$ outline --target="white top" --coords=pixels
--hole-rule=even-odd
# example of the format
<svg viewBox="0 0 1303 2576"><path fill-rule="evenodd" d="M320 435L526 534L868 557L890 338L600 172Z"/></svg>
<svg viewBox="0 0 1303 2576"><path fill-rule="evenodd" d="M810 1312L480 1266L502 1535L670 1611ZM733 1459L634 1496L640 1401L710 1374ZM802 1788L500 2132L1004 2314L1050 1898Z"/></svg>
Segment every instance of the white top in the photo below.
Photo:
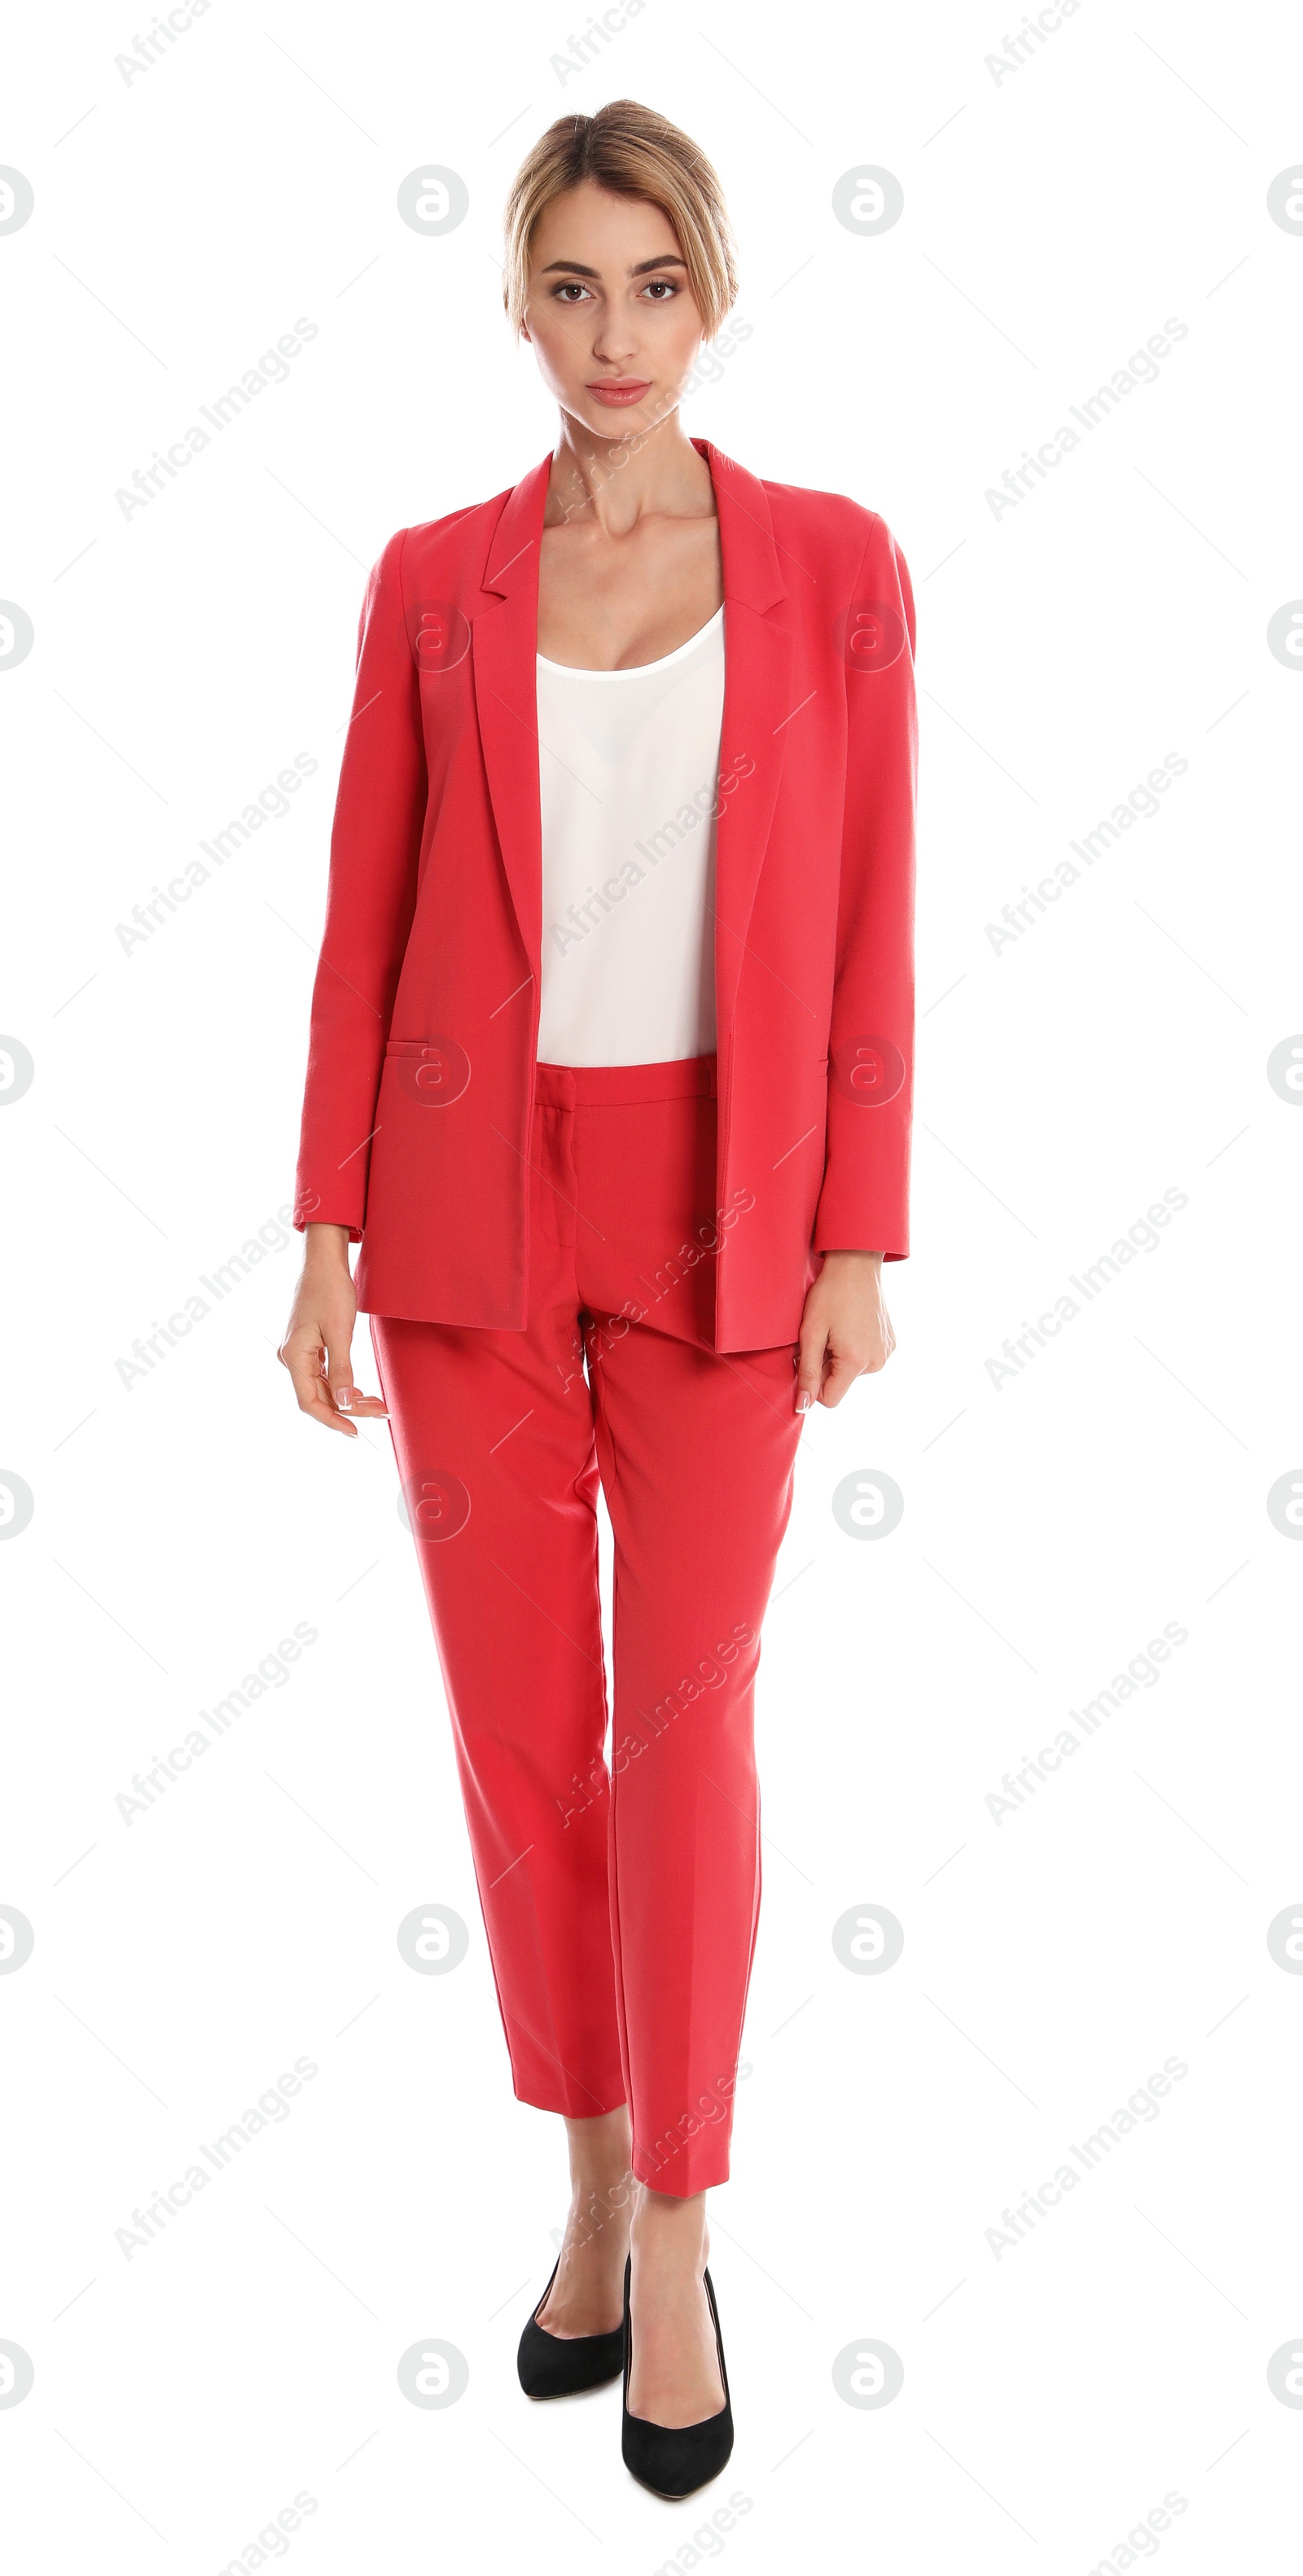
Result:
<svg viewBox="0 0 1303 2576"><path fill-rule="evenodd" d="M615 672L575 668L536 656L543 888L539 1061L573 1066L653 1063L707 1054L715 1050L714 935L715 821L725 674L723 608L686 645L652 663Z"/></svg>

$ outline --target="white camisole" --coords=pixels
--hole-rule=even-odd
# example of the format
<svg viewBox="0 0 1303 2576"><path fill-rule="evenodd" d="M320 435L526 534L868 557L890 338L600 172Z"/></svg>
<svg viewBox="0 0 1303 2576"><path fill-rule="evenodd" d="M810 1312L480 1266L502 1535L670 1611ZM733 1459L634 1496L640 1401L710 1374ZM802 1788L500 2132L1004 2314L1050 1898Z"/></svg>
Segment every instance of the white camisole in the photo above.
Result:
<svg viewBox="0 0 1303 2576"><path fill-rule="evenodd" d="M539 1061L571 1066L653 1063L712 1053L715 1047L714 932L715 822L725 673L723 608L686 645L650 664L614 671L573 668L536 656L543 885Z"/></svg>

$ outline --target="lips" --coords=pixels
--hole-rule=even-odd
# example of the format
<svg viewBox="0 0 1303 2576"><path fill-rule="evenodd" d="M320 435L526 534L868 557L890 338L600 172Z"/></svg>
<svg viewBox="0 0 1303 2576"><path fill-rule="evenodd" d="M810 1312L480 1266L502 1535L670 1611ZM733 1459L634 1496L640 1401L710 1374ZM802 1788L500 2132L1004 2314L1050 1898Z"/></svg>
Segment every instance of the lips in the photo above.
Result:
<svg viewBox="0 0 1303 2576"><path fill-rule="evenodd" d="M594 380L586 388L597 401L610 405L630 405L641 401L650 390L650 380Z"/></svg>

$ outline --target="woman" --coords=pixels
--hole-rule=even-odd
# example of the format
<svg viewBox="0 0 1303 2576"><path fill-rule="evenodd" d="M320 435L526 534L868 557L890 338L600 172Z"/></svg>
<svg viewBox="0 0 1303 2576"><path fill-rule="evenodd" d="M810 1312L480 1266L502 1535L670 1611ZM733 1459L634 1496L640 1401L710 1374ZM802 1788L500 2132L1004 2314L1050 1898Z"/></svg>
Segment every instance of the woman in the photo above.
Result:
<svg viewBox="0 0 1303 2576"><path fill-rule="evenodd" d="M893 1346L880 1267L906 1254L912 1020L913 606L906 566L881 520L847 498L763 482L681 427L678 398L737 290L719 181L695 144L662 118L626 100L554 124L523 163L508 204L505 302L561 412L556 449L505 494L393 537L370 577L334 827L327 919L314 997L296 1216L307 1250L283 1358L305 1413L344 1435L387 1409L437 1639L516 2095L566 2120L572 2204L557 2268L520 2341L526 2392L559 2395L625 2372L623 2457L656 2492L690 2494L728 2460L733 2427L707 2258L705 2191L728 2176L731 2109L761 1882L751 1711L760 1626L787 1517L802 1414L883 1365ZM600 1479L615 1533L614 1704L609 1766L594 1513ZM357 1305L369 1313L384 1402L355 1390L349 1349Z"/></svg>

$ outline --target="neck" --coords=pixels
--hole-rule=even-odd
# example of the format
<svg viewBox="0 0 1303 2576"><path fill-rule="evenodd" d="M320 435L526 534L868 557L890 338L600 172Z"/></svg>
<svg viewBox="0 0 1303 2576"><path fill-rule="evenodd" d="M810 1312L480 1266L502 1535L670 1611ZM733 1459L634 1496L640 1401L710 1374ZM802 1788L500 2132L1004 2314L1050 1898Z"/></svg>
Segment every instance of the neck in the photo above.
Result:
<svg viewBox="0 0 1303 2576"><path fill-rule="evenodd" d="M688 438L677 406L654 424L615 438L599 436L563 409L550 475L544 525L585 522L611 534L625 533L646 514L713 515L714 505L710 466Z"/></svg>

